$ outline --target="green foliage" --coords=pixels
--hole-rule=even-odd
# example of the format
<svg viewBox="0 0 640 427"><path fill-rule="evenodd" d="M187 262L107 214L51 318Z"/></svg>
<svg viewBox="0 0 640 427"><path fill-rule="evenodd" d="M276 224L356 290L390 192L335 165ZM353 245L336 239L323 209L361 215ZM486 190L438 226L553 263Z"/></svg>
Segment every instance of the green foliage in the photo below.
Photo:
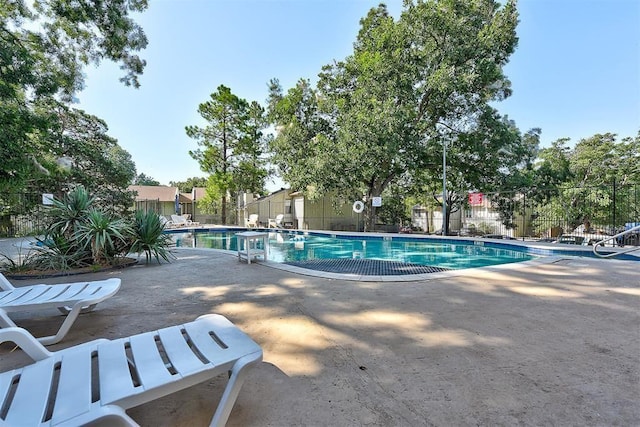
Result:
<svg viewBox="0 0 640 427"><path fill-rule="evenodd" d="M383 202L381 207L376 209L377 223L389 224L401 226L411 224L411 216L413 204L410 203L411 199L407 197L406 190L402 185L393 184L388 187L382 195Z"/></svg>
<svg viewBox="0 0 640 427"><path fill-rule="evenodd" d="M269 117L276 125L277 135L272 144L274 162L285 180L296 189L321 195L334 191L348 198L371 197L379 195L394 182L413 181L416 187L437 187L442 178L442 149L447 142L453 194L465 194L468 190L494 187L525 158L525 164L531 157L531 151L512 122L500 116L489 104L511 95L510 83L501 70L516 47L517 12L514 1L508 1L502 6L492 0L428 0L416 2L405 2L405 9L398 21L392 18L383 4L373 9L363 18L353 53L344 60L324 67L315 91L304 79L284 94L276 79L270 82Z"/></svg>
<svg viewBox="0 0 640 427"><path fill-rule="evenodd" d="M57 119L51 126L48 134L43 134L42 139L48 142L52 155L50 159L40 159L48 173L31 183L32 191L60 193L68 190L69 186L80 185L90 189L103 206L116 210L125 211L132 205L133 199L127 188L135 174L135 165L129 153L120 147L114 139L107 135L108 127L104 121L83 111L66 107L60 104L51 104L50 108L55 111Z"/></svg>
<svg viewBox="0 0 640 427"><path fill-rule="evenodd" d="M147 264L153 256L159 264L161 258L168 262L171 254L168 248L172 245L172 240L169 235L163 233L164 227L160 220L159 216L153 211L143 211L139 210L135 212L133 224L131 228L131 239L130 252L140 253L145 252Z"/></svg>
<svg viewBox="0 0 640 427"><path fill-rule="evenodd" d="M178 187L181 193L191 193L194 187L205 187L207 182L207 178L203 177L192 177L187 179L187 180L183 182L179 181L178 182L170 181L168 186Z"/></svg>
<svg viewBox="0 0 640 427"><path fill-rule="evenodd" d="M202 213L216 215L223 211L223 202L226 189L228 189L232 178L230 175L224 176L220 176L215 174L209 176L209 177L205 184L205 192L197 202L198 207ZM226 209L224 211L226 214Z"/></svg>
<svg viewBox="0 0 640 427"><path fill-rule="evenodd" d="M84 250L90 248L92 259L94 264L108 264L125 246L129 227L124 220L114 218L110 215L102 211L95 209L91 209L87 213L83 220L79 225L72 239L78 241Z"/></svg>
<svg viewBox="0 0 640 427"><path fill-rule="evenodd" d="M61 200L53 199L53 208L49 214L53 220L48 229L47 234L54 237L60 236L64 238L68 241L72 241L80 226L85 220L95 200L86 190L84 187L78 186L65 195Z"/></svg>
<svg viewBox="0 0 640 427"><path fill-rule="evenodd" d="M23 1L2 0L0 19L4 54L0 59L3 71L4 93L29 88L36 97L59 94L70 99L83 85L82 67L106 59L121 63L126 75L120 80L127 85L139 86L138 78L146 63L133 53L145 48L148 43L143 31L129 16L129 12L141 12L147 8L147 0L116 0L105 2L61 0L37 0L31 7Z"/></svg>
<svg viewBox="0 0 640 427"><path fill-rule="evenodd" d="M484 235L489 234L493 234L497 233L495 226L490 224L486 222L480 222L476 227L477 232L480 234Z"/></svg>
<svg viewBox="0 0 640 427"><path fill-rule="evenodd" d="M144 174L145 173L139 173L141 174L137 175L133 181L133 185L148 186L161 186L160 182L151 177Z"/></svg>
<svg viewBox="0 0 640 427"><path fill-rule="evenodd" d="M121 80L127 85L139 86L138 78L146 64L134 53L146 47L147 40L142 30L129 16L130 12L140 12L147 8L146 0L117 0L105 2L61 0L40 0L32 2L0 0L0 127L0 157L4 160L0 174L0 192L39 191L43 188L63 191L67 189L51 186L61 182L70 182L88 185L87 178L94 172L101 174L105 171L99 164L113 143L104 144L89 137L95 151L79 146L86 138L77 131L99 132L93 117L65 106L84 85L83 67L106 59L119 62L126 75ZM121 181L120 163L108 165L108 181L117 187ZM73 161L73 171L82 175L77 177L57 165L56 160L70 156Z"/></svg>
<svg viewBox="0 0 640 427"><path fill-rule="evenodd" d="M338 174L334 167L347 166L342 163L332 163L328 151L336 146L332 142L334 130L327 118L321 111L318 103L319 93L312 88L309 81L302 79L284 95L278 81L274 79L270 82L269 117L276 125L277 137L271 141L270 147L273 154L271 161L278 169L284 180L297 190L304 190L307 197L313 199L327 193L345 180L350 179L351 165ZM348 159L355 162L357 157L350 155ZM356 198L362 198L361 192Z"/></svg>
<svg viewBox="0 0 640 427"><path fill-rule="evenodd" d="M210 96L210 100L199 105L198 112L208 123L206 127L188 126L185 129L188 136L196 140L200 148L190 151L190 155L199 162L202 171L210 174L208 192L210 197L214 192L220 194L222 210L222 224L226 223L226 216L227 195L247 190L253 192L262 191L268 173L265 168L265 162L262 156L266 139L262 132L267 125L263 108L256 102L250 103L234 95L228 87L221 85Z"/></svg>
<svg viewBox="0 0 640 427"><path fill-rule="evenodd" d="M540 217L557 218L567 227L574 228L587 220L594 226L609 224L614 220L613 208L614 203L618 212L626 212L626 215L617 215L615 227L620 227L624 222L637 219L640 211L633 191L627 193L629 186L640 184L640 134L634 138L625 138L618 142L615 134L607 133L581 139L572 150L568 145L569 141L566 137L554 142L550 148L541 150L541 158L536 171L536 180L545 185L545 197L535 199L539 204L535 210ZM549 225L539 224L544 227Z"/></svg>
<svg viewBox="0 0 640 427"><path fill-rule="evenodd" d="M66 270L91 266L116 265L122 257L131 251L140 253L145 251L148 261L152 255L157 259L162 258L168 261L169 254L167 249L172 243L170 236L163 234L163 225L155 212L136 212L132 222L129 217L118 215L101 207L95 198L82 187L76 187L59 200L53 199L54 206L50 209L50 223L43 238L38 239L38 245L31 248L30 254L19 264L11 262L9 268L15 271L34 270Z"/></svg>

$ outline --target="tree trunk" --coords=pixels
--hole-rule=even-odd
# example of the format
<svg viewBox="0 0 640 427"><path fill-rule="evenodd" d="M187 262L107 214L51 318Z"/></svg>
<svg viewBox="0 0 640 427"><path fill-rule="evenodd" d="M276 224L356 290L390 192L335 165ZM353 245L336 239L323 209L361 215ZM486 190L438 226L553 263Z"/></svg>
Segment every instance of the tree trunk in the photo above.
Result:
<svg viewBox="0 0 640 427"><path fill-rule="evenodd" d="M227 199L226 195L223 195L221 200L222 204L221 211L221 223L222 225L226 225L226 219L227 203Z"/></svg>

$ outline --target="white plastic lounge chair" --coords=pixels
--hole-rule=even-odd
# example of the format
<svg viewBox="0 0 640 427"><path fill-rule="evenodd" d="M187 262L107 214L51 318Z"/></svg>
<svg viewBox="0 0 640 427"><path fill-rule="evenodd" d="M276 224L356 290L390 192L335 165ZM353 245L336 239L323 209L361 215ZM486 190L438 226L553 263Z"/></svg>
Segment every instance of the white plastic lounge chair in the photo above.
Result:
<svg viewBox="0 0 640 427"><path fill-rule="evenodd" d="M273 219L269 218L268 228L284 228L283 222L284 216L284 214L278 214L275 219Z"/></svg>
<svg viewBox="0 0 640 427"><path fill-rule="evenodd" d="M164 229L165 228L169 228L173 226L173 222L172 221L167 219L166 217L162 215L158 215L159 217L160 222Z"/></svg>
<svg viewBox="0 0 640 427"><path fill-rule="evenodd" d="M188 224L186 218L180 215L176 215L175 214L171 215L171 221L174 227L181 227L189 225Z"/></svg>
<svg viewBox="0 0 640 427"><path fill-rule="evenodd" d="M208 380L223 373L230 372L229 380L211 422L211 426L225 426L249 368L262 361L262 351L259 345L221 315L204 315L193 322L114 340L101 339L53 352L48 351L23 328L11 328L0 330L0 342L12 341L24 350L35 362L14 370L0 373L0 397L1 401L0 424L14 426L78 426L98 420L114 425L139 426L126 414L125 410L170 394Z"/></svg>
<svg viewBox="0 0 640 427"><path fill-rule="evenodd" d="M195 222L192 221L183 215L177 215L173 214L172 216L171 214L171 220L174 226L178 227L195 226L199 225L199 223Z"/></svg>
<svg viewBox="0 0 640 427"><path fill-rule="evenodd" d="M245 226L248 228L258 228L258 223L259 215L257 214L251 214L248 219L245 220Z"/></svg>
<svg viewBox="0 0 640 427"><path fill-rule="evenodd" d="M191 220L191 214L184 214L182 215L181 215L186 221L188 225L197 226L201 225L199 224L201 223Z"/></svg>
<svg viewBox="0 0 640 427"><path fill-rule="evenodd" d="M56 334L51 336L37 338L42 344L47 345L56 343L63 339L80 313L90 312L99 303L116 294L120 287L121 281L118 277L100 281L78 282L62 284L48 285L43 284L24 286L16 288L0 273L0 320L0 328L17 326L9 317L9 313L31 311L53 308L58 308L66 317Z"/></svg>

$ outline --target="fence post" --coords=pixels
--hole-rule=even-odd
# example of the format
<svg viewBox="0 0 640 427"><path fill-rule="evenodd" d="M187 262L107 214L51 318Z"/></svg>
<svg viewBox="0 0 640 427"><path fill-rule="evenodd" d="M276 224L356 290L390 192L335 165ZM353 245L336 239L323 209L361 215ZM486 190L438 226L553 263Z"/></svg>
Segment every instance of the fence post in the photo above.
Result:
<svg viewBox="0 0 640 427"><path fill-rule="evenodd" d="M523 191L523 210L522 214L523 218L522 223L522 241L525 241L525 237L526 217L526 191Z"/></svg>
<svg viewBox="0 0 640 427"><path fill-rule="evenodd" d="M612 220L613 234L616 234L616 184L616 180L614 176L613 181L613 205Z"/></svg>

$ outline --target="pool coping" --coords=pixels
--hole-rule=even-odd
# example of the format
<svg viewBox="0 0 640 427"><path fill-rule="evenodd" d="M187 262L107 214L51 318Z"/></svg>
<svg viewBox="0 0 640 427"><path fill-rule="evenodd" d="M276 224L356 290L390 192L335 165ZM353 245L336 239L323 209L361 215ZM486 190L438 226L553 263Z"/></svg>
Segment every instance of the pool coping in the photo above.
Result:
<svg viewBox="0 0 640 427"><path fill-rule="evenodd" d="M490 266L468 268L428 273L396 275L366 275L347 273L339 273L310 269L272 261L256 259L255 263L272 268L308 276L329 279L366 282L399 282L422 281L496 271L503 271L521 268L529 268L538 265L549 264L568 259L581 258L604 259L593 255L593 246L569 245L562 245L546 242L495 239L453 236L367 232L353 232L318 230L274 229L268 229L259 228L257 231L279 233L293 233L301 235L317 235L337 237L352 239L369 239L410 240L429 240L452 244L461 243L478 245L501 249L512 249L518 246L523 252L537 257L531 260L508 263ZM180 229L171 229L170 233L188 232L225 231L238 232L248 230L241 227L225 227L221 226L209 227L200 226ZM612 258L620 261L640 261L640 248L637 254L625 254L624 258ZM237 257L237 252L220 249L206 248ZM624 252L625 248L606 247L606 252ZM204 249L196 248L180 247L180 249Z"/></svg>

